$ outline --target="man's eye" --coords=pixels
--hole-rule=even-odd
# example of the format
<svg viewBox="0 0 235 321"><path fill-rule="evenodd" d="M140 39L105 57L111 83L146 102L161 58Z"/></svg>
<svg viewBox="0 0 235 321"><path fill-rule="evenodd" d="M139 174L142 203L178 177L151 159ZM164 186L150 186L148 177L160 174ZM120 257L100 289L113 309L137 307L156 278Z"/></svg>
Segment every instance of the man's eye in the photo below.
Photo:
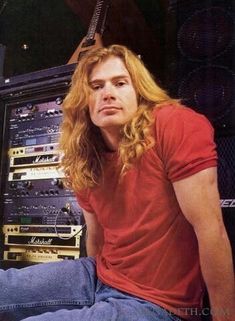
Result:
<svg viewBox="0 0 235 321"><path fill-rule="evenodd" d="M93 84L92 89L96 91L100 89L101 87L101 85L96 84L98 85L94 85Z"/></svg>
<svg viewBox="0 0 235 321"><path fill-rule="evenodd" d="M117 87L121 87L126 84L125 83L124 81L118 81L116 84Z"/></svg>

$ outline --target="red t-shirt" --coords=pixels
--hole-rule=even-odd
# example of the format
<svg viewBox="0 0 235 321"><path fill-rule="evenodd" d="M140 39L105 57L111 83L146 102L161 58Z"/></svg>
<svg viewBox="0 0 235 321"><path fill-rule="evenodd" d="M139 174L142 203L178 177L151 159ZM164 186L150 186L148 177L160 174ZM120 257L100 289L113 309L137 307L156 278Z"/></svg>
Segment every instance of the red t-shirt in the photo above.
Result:
<svg viewBox="0 0 235 321"><path fill-rule="evenodd" d="M77 194L78 201L81 207L97 216L98 220L104 231L104 245L101 254L96 257L98 277L105 283L113 287L157 304L177 314L186 319L194 320L200 319L199 315L195 316L195 308L200 309L204 292L204 285L199 264L198 246L196 237L193 229L182 213L178 203L172 186L172 182L185 178L206 168L216 166L217 159L213 137L213 130L207 119L188 108L170 105L154 110L155 122L153 133L155 137L156 143L154 147L147 151L125 175L121 181L119 177L119 168L117 164L118 158L116 153L107 153L104 169L104 178L99 186L93 188Z"/></svg>

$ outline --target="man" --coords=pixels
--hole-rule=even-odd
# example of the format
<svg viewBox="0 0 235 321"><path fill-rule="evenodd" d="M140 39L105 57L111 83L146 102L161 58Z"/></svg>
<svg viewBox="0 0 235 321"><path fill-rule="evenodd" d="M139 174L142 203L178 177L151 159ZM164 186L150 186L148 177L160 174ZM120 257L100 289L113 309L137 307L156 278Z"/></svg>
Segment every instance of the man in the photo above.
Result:
<svg viewBox="0 0 235 321"><path fill-rule="evenodd" d="M216 155L212 128L206 118L171 99L155 82L140 60L124 46L113 45L108 48L102 48L87 54L78 65L73 77L71 89L64 102L64 117L60 144L64 154L62 164L69 184L76 191L78 200L83 209L87 227L87 252L89 257L74 261L44 264L16 271L1 272L0 279L2 294L0 294L1 309L10 320L40 321L95 320L145 321L166 320L198 320L206 312L201 310L205 281L209 294L213 317L213 321L234 321L234 280L230 245L223 225L216 180ZM29 314L34 316L25 319Z"/></svg>

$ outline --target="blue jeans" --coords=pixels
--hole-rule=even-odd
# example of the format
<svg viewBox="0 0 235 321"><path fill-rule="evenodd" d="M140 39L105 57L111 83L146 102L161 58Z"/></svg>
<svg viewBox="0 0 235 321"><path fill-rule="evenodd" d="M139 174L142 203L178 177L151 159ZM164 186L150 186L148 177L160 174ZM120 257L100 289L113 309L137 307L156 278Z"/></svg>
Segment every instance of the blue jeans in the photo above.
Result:
<svg viewBox="0 0 235 321"><path fill-rule="evenodd" d="M96 264L93 258L90 257L77 260L72 260L35 265L21 269L10 269L6 271L0 270L0 321L81 321L161 321L179 321L179 318L169 313L159 306L139 298L117 290L102 283L96 276Z"/></svg>

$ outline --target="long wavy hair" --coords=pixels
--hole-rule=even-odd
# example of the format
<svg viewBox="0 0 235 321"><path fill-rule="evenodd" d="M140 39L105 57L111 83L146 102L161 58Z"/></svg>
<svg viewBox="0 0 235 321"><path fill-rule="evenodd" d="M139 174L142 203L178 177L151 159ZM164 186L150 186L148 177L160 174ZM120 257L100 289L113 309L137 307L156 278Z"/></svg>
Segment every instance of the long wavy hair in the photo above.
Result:
<svg viewBox="0 0 235 321"><path fill-rule="evenodd" d="M63 154L61 165L65 174L67 184L75 191L94 186L99 183L102 176L105 160L104 153L105 149L105 145L99 128L93 124L90 118L88 106L88 100L90 92L89 77L95 65L106 60L110 57L119 57L123 62L130 75L132 82L137 94L138 104L138 108L133 118L125 124L121 130L121 139L118 152L121 170L121 176L131 167L135 160L141 156L145 151L154 145L154 140L151 134L151 126L153 122L152 111L167 102L172 100L163 89L158 86L153 77L146 68L140 58L124 46L118 45L112 45L106 48L101 48L88 52L79 62L73 75L70 89L63 103L63 120L61 125L60 148Z"/></svg>

